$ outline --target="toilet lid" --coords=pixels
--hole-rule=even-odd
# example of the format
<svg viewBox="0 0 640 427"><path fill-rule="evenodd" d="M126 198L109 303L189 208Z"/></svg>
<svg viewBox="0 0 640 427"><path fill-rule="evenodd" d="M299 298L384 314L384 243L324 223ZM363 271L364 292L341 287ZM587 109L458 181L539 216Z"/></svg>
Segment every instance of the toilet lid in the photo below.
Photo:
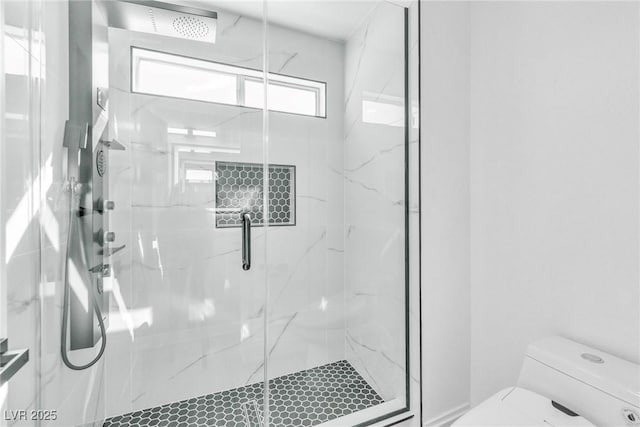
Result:
<svg viewBox="0 0 640 427"><path fill-rule="evenodd" d="M497 393L470 411L454 423L452 427L477 426L507 426L518 427L522 426L587 427L596 427L582 416L571 416L553 407L549 399L531 391L518 387L510 387Z"/></svg>

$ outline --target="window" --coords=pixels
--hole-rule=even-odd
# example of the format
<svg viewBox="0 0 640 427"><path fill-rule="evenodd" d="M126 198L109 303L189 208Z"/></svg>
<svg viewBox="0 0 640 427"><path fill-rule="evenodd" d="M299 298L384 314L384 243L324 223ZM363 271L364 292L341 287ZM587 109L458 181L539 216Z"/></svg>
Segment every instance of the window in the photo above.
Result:
<svg viewBox="0 0 640 427"><path fill-rule="evenodd" d="M263 75L261 71L155 51L133 47L131 51L131 86L133 92L255 108L264 108L264 90ZM318 117L326 117L326 83L270 73L268 77L268 110Z"/></svg>
<svg viewBox="0 0 640 427"><path fill-rule="evenodd" d="M286 84L281 80L276 82L270 79L268 96L269 110L294 113L315 116L325 116L324 111L321 112L319 107L319 90L316 88L305 87L300 85ZM264 103L263 84L262 79L258 80L245 80L245 105L250 107L259 108L263 108Z"/></svg>
<svg viewBox="0 0 640 427"><path fill-rule="evenodd" d="M362 103L362 119L363 123L367 123L378 124L395 127L405 127L405 98L367 92L364 91Z"/></svg>
<svg viewBox="0 0 640 427"><path fill-rule="evenodd" d="M211 183L214 181L213 176L214 176L213 171L209 170L205 170L196 168L186 168L185 171L185 181L192 183Z"/></svg>

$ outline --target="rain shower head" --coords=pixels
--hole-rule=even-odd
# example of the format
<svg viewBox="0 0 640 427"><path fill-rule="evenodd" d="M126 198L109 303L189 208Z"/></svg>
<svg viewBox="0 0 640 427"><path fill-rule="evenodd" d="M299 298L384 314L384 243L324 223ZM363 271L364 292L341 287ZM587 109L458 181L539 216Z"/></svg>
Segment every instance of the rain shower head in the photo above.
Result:
<svg viewBox="0 0 640 427"><path fill-rule="evenodd" d="M106 8L110 26L129 30L199 41L215 43L216 39L217 12L157 1L133 0L108 0L103 2Z"/></svg>

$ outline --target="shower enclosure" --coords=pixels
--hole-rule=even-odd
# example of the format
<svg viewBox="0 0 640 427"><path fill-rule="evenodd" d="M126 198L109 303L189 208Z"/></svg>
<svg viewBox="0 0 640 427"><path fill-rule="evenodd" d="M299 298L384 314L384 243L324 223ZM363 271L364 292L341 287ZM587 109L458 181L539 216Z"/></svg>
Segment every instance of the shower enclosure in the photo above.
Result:
<svg viewBox="0 0 640 427"><path fill-rule="evenodd" d="M80 97L91 95L95 113L89 121L97 147L92 153L92 164L104 179L101 210L99 281L83 290L71 287L72 298L100 298L107 336L105 353L95 365L81 371L68 370L60 360L60 320L65 277L60 267L41 281L54 284L41 291L42 337L32 373L38 396L35 408L57 410L55 419L37 421L43 425L79 425L326 426L387 425L419 415L418 166L418 3L409 1L178 1L88 0L83 1L40 3L41 8L62 8L69 17L69 107L72 114ZM85 346L67 349L72 363L85 364L97 355L100 345L95 313L85 307L85 317L70 318L72 339L74 327L95 331ZM64 253L44 252L42 264L64 265ZM70 213L59 208L60 225ZM9 389L8 407L17 405ZM81 79L89 79L87 93Z"/></svg>

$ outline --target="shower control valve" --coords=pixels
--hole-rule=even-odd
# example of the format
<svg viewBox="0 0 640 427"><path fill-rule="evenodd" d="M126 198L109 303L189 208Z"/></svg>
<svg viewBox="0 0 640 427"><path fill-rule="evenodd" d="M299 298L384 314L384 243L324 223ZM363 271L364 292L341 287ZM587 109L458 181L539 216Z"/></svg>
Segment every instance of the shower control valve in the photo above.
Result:
<svg viewBox="0 0 640 427"><path fill-rule="evenodd" d="M104 200L100 197L95 203L95 210L102 214L104 211L109 210L114 210L115 208L115 202L111 200Z"/></svg>
<svg viewBox="0 0 640 427"><path fill-rule="evenodd" d="M103 294L104 292L104 280L102 280L106 277L110 277L111 275L111 268L110 264L101 264L98 268L99 277L98 277L96 282L97 290L98 294Z"/></svg>
<svg viewBox="0 0 640 427"><path fill-rule="evenodd" d="M105 243L110 243L115 241L116 237L115 232L105 232L101 229L96 233L95 237L97 242L100 246L104 246Z"/></svg>
<svg viewBox="0 0 640 427"><path fill-rule="evenodd" d="M95 266L89 269L90 272L99 275L99 277L110 277L111 273L111 265L109 264L105 264L101 263L101 264Z"/></svg>
<svg viewBox="0 0 640 427"><path fill-rule="evenodd" d="M109 264L104 264L102 268L101 276L104 277L110 277L111 275L111 265Z"/></svg>
<svg viewBox="0 0 640 427"><path fill-rule="evenodd" d="M69 178L71 179L66 180L63 185L63 190L69 192L73 197L73 195L77 196L81 194L82 194L83 188L83 184L79 182L74 178Z"/></svg>

